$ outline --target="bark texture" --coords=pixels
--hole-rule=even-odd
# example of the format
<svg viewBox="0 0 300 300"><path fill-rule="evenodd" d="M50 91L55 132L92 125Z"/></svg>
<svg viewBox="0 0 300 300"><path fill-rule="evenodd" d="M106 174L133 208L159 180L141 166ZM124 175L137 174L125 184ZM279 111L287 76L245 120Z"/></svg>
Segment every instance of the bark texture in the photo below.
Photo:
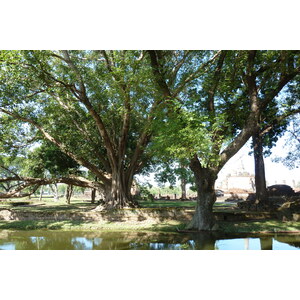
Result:
<svg viewBox="0 0 300 300"><path fill-rule="evenodd" d="M107 185L104 192L105 202L104 206L106 209L117 208L132 207L136 207L137 205L132 198L131 194L132 180L131 180L127 177L125 172L122 172L122 170L120 170L112 173L111 185Z"/></svg>
<svg viewBox="0 0 300 300"><path fill-rule="evenodd" d="M265 168L264 164L263 151L262 138L259 132L252 136L254 152L255 175L255 176L256 198L259 203L265 203L267 200L267 189L266 185Z"/></svg>
<svg viewBox="0 0 300 300"><path fill-rule="evenodd" d="M197 203L196 210L191 222L188 224L187 228L201 231L203 230L208 231L212 230L215 223L213 212L213 205L216 201L215 188L215 182L217 178L217 172L212 168L203 168L200 164L197 158L191 159L190 167L193 172L195 176L195 180L197 189Z"/></svg>

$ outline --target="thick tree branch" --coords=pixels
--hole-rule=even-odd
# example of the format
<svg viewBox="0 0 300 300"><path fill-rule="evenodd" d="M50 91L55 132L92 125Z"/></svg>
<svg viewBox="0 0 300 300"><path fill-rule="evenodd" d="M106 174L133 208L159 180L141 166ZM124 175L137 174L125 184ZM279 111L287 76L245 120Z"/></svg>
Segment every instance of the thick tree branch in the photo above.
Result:
<svg viewBox="0 0 300 300"><path fill-rule="evenodd" d="M247 86L250 103L250 112L249 116L246 121L244 126L241 131L228 146L224 149L220 155L220 161L218 166L218 170L221 170L228 160L236 154L243 146L253 134L259 130L259 119L261 114L258 96L257 94L256 77L255 73L253 72L254 66L254 62L256 54L256 51L248 51L248 58L247 73L244 75Z"/></svg>
<svg viewBox="0 0 300 300"><path fill-rule="evenodd" d="M261 113L283 88L286 84L292 80L300 71L300 67L290 74L282 75L277 85L263 100L264 101L259 101L257 92L256 79L256 74L254 71L254 63L256 51L248 51L248 62L247 73L245 76L245 80L247 85L250 102L251 112L244 126L239 134L226 148L221 154L221 160L219 166L219 171L231 157L239 151L242 146L246 143L251 136L260 130L260 125L259 121L261 116ZM279 116L277 121L282 120L292 114L292 111L285 116L283 114L280 118ZM299 110L297 109L295 112Z"/></svg>
<svg viewBox="0 0 300 300"><path fill-rule="evenodd" d="M227 51L221 51L213 77L213 83L211 88L208 93L209 94L208 99L208 111L212 113L214 116L215 112L215 108L214 101L215 94L217 90L221 77L221 71L223 66L224 60L227 54Z"/></svg>
<svg viewBox="0 0 300 300"><path fill-rule="evenodd" d="M82 135L83 139L85 139L93 146L94 150L93 154L96 154L97 157L103 165L105 169L107 172L111 172L111 168L107 160L105 160L103 156L98 152L98 147L93 140L91 136L84 123L79 124L78 120L80 120L81 117L78 111L73 109L67 104L62 101L59 97L56 97L56 99L62 108L66 110L66 111L70 117L71 120L75 126ZM69 115L71 111L75 113L78 118L79 119L76 119Z"/></svg>
<svg viewBox="0 0 300 300"><path fill-rule="evenodd" d="M122 95L124 99L124 109L123 122L118 145L118 156L119 168L120 168L125 155L126 147L127 140L130 126L131 106L131 101L127 86L122 78L115 72L114 71L114 65L113 61L110 60L105 50L100 50L99 52L104 56L106 63L108 71L109 71L117 83L121 91ZM113 56L113 51L112 54Z"/></svg>
<svg viewBox="0 0 300 300"><path fill-rule="evenodd" d="M281 77L278 83L277 82L277 86L268 93L266 95L263 100L261 104L261 110L262 110L266 109L267 105L275 98L286 85L298 75L300 75L300 67L299 67L292 72L288 74L281 74Z"/></svg>
<svg viewBox="0 0 300 300"><path fill-rule="evenodd" d="M101 136L104 142L104 145L108 154L109 159L111 166L115 166L116 163L115 148L109 136L103 121L99 114L96 111L90 101L87 95L86 90L83 79L78 69L73 62L70 57L70 56L67 50L62 51L63 55L63 60L68 64L75 74L79 84L80 90L79 89L79 95L75 92L78 92L75 88L74 92L74 86L72 85L73 92L77 99L83 104L84 104L87 109L94 120Z"/></svg>
<svg viewBox="0 0 300 300"><path fill-rule="evenodd" d="M153 74L156 82L159 88L162 93L164 99L166 100L172 98L172 96L168 86L162 74L161 69L159 62L158 55L157 51L153 50L149 50L147 51L150 57L152 69Z"/></svg>
<svg viewBox="0 0 300 300"><path fill-rule="evenodd" d="M186 61L187 58L192 51L190 50L186 50L188 51L185 51L183 56L181 60L174 66L171 72L169 84L172 86L175 84L177 75L179 71L183 65Z"/></svg>
<svg viewBox="0 0 300 300"><path fill-rule="evenodd" d="M188 83L197 78L200 74L205 72L206 70L205 68L215 61L216 58L220 55L222 51L218 51L214 56L205 63L199 67L196 71L187 77L183 82L179 83L174 91L173 96L176 97L177 97L179 93L183 90Z"/></svg>

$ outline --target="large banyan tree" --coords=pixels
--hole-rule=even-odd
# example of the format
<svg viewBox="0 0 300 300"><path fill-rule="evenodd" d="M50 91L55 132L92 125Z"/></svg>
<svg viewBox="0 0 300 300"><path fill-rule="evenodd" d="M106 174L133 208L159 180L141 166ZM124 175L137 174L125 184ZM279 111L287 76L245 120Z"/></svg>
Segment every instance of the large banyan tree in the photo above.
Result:
<svg viewBox="0 0 300 300"><path fill-rule="evenodd" d="M106 207L122 207L135 205L130 194L134 175L142 171L151 156L148 146L152 135L152 126L157 112L165 98L156 95L152 81L153 73L149 63L149 57L142 51L1 51L0 62L0 93L0 110L2 138L2 146L14 148L16 143L39 146L43 140L53 145L79 165L86 168L96 181L74 175L66 177L61 176L50 182L60 182L99 189L104 194ZM21 192L23 186L28 187L32 185L47 184L46 178L31 178L11 173L9 178L1 178L2 182L12 180L20 182L17 189L10 192L14 197Z"/></svg>

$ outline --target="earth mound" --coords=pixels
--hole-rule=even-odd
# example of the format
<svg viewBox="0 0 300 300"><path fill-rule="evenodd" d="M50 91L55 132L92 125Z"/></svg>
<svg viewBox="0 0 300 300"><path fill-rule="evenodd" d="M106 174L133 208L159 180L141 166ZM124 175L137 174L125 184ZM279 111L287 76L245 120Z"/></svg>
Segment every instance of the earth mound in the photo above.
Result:
<svg viewBox="0 0 300 300"><path fill-rule="evenodd" d="M272 197L273 196L292 196L296 193L295 192L290 186L282 184L276 184L278 185L274 185L267 187L268 195L268 196Z"/></svg>
<svg viewBox="0 0 300 300"><path fill-rule="evenodd" d="M290 199L294 197L298 198L297 197L297 193L288 185L281 184L279 185L274 185L267 187L267 198L265 202L259 202L256 198L255 193L249 193L247 199L237 204L240 209L255 211L259 210L266 211L272 211L276 210L288 201L294 201Z"/></svg>

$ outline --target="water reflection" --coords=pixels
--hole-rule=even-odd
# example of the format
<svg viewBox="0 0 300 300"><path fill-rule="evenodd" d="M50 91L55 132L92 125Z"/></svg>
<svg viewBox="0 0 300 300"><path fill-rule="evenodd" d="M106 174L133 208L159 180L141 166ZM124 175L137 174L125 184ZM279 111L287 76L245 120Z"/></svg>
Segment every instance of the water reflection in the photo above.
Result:
<svg viewBox="0 0 300 300"><path fill-rule="evenodd" d="M273 248L272 249L273 242L273 238L271 237L261 237L260 240L261 250L272 250Z"/></svg>
<svg viewBox="0 0 300 300"><path fill-rule="evenodd" d="M244 241L244 248L245 250L249 250L249 238L245 238Z"/></svg>
<svg viewBox="0 0 300 300"><path fill-rule="evenodd" d="M14 243L4 243L2 244L1 242L0 249L1 250L16 250L15 245Z"/></svg>
<svg viewBox="0 0 300 300"><path fill-rule="evenodd" d="M83 232L48 231L0 231L0 250L295 250L300 249L300 235L281 235L253 237L241 236L227 236L214 233L196 233L192 234L180 233L148 233L140 232L136 233L132 232Z"/></svg>

